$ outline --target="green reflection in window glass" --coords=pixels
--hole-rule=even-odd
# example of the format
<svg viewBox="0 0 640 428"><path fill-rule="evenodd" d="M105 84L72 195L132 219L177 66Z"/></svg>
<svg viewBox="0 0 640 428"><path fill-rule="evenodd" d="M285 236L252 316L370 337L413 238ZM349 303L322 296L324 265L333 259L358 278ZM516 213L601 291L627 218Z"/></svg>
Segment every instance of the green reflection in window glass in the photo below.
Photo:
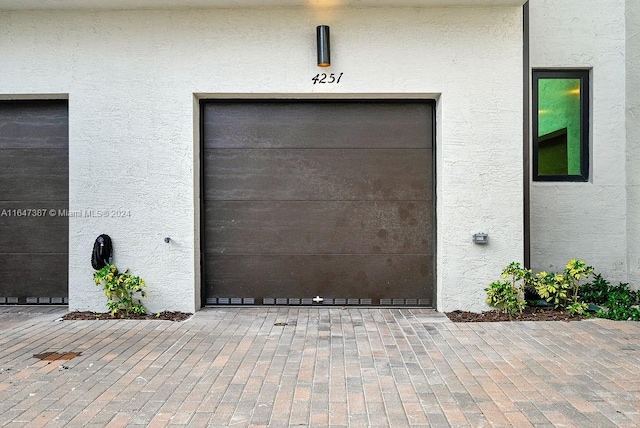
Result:
<svg viewBox="0 0 640 428"><path fill-rule="evenodd" d="M579 175L581 171L581 126L580 79L539 78L538 86L538 175Z"/></svg>

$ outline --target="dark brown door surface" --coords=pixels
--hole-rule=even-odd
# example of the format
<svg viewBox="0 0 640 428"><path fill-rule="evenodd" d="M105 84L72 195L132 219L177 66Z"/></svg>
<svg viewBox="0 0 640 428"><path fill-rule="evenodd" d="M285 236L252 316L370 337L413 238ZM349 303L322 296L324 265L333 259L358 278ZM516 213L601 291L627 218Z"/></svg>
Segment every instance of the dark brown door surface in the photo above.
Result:
<svg viewBox="0 0 640 428"><path fill-rule="evenodd" d="M67 303L68 291L68 216L58 215L68 209L68 112L67 101L0 101L0 303L38 304Z"/></svg>
<svg viewBox="0 0 640 428"><path fill-rule="evenodd" d="M282 102L202 101L203 241L204 292L207 304L304 304L431 305L434 279L433 121L433 105L429 102L310 101Z"/></svg>

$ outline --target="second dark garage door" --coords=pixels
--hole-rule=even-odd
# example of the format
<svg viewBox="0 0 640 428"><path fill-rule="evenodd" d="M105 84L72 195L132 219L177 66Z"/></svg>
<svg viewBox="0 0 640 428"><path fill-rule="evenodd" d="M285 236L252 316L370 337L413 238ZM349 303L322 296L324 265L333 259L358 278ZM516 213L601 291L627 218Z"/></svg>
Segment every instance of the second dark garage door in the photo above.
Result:
<svg viewBox="0 0 640 428"><path fill-rule="evenodd" d="M434 279L433 104L429 102L317 101L281 102L203 101L201 105L203 186L203 246L204 292L207 304L299 304L432 305Z"/></svg>
<svg viewBox="0 0 640 428"><path fill-rule="evenodd" d="M66 100L30 101L0 101L0 303L15 304L68 304L68 263L69 219L63 213L68 210L69 198L69 169L68 104Z"/></svg>

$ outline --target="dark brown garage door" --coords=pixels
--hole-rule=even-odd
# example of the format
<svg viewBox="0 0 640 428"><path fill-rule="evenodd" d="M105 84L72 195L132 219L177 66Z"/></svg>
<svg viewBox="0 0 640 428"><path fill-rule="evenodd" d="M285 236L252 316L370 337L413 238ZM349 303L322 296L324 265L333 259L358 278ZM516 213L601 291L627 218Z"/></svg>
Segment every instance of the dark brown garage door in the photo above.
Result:
<svg viewBox="0 0 640 428"><path fill-rule="evenodd" d="M0 303L38 304L67 303L68 291L68 218L60 213L68 209L68 109L66 101L0 101Z"/></svg>
<svg viewBox="0 0 640 428"><path fill-rule="evenodd" d="M432 305L434 268L433 127L433 104L429 102L258 102L202 101L203 149L203 246L204 292L207 304L299 304Z"/></svg>

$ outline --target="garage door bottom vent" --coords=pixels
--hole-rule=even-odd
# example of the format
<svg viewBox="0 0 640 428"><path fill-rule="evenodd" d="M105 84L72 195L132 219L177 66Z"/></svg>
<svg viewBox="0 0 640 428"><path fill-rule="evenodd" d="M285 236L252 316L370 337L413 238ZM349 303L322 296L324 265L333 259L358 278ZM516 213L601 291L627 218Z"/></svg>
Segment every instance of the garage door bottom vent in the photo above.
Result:
<svg viewBox="0 0 640 428"><path fill-rule="evenodd" d="M342 306L351 305L355 306L360 305L370 306L374 305L387 306L431 306L431 299L408 299L400 298L396 299L344 298L325 298L320 302L312 298L233 298L215 297L206 299L206 305L287 305L328 306L335 305Z"/></svg>
<svg viewBox="0 0 640 428"><path fill-rule="evenodd" d="M68 297L0 297L0 305L68 305Z"/></svg>

